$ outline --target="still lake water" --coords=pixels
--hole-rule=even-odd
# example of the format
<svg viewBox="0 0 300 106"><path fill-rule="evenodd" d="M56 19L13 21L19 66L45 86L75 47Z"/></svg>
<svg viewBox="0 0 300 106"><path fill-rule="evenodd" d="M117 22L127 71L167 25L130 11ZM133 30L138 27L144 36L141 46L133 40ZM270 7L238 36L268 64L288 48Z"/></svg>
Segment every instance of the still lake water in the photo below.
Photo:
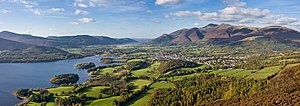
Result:
<svg viewBox="0 0 300 106"><path fill-rule="evenodd" d="M49 87L53 84L49 83L49 79L54 76L57 75L65 73L75 73L79 75L80 77L79 83L85 82L90 77L88 76L86 71L76 69L75 66L76 64L86 62L93 62L98 66L102 66L107 64L101 63L98 61L103 57L99 56L95 56L91 57L88 57L80 59L74 59L58 61L54 62L38 63L4 63L0 64L0 105L11 106L13 106L22 101L11 95L13 92L20 88L40 88Z"/></svg>

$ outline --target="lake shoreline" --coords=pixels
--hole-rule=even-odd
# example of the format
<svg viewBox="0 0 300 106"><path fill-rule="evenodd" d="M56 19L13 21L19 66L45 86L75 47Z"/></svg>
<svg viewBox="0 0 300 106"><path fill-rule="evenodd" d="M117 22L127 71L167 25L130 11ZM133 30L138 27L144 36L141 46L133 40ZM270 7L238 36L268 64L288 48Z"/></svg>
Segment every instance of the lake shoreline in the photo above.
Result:
<svg viewBox="0 0 300 106"><path fill-rule="evenodd" d="M48 60L43 60L29 61L0 61L0 64L11 63L44 63L53 62L65 60L80 59L82 59L88 57L99 56L97 55L86 55L88 56L84 56L73 58L60 59Z"/></svg>
<svg viewBox="0 0 300 106"><path fill-rule="evenodd" d="M96 63L97 66L100 66L107 65L98 61L104 56L94 55L96 56L89 56L77 59L71 59L61 60L50 62L46 62L24 63L0 63L1 68L0 70L0 74L3 75L0 79L0 92L4 92L0 94L0 104L15 105L23 101L19 99L14 96L13 93L17 90L21 88L46 88L52 86L52 85L53 84L49 83L49 79L54 76L57 75L65 73L75 73L81 76L78 83L82 83L84 82L91 77L86 71L82 71L75 68L75 65L79 63L87 62L87 61ZM9 71L6 70L11 70Z"/></svg>

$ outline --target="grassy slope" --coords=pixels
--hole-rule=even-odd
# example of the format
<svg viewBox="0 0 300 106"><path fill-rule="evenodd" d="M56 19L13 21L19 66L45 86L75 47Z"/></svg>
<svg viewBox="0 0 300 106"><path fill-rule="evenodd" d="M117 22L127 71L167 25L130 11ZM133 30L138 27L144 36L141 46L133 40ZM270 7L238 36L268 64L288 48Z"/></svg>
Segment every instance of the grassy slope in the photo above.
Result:
<svg viewBox="0 0 300 106"><path fill-rule="evenodd" d="M111 97L97 100L92 101L88 101L85 105L94 106L112 106L114 100L119 98L119 96L113 96L115 97Z"/></svg>
<svg viewBox="0 0 300 106"><path fill-rule="evenodd" d="M98 98L98 95L101 94L100 91L102 89L107 88L109 87L103 86L99 86L95 87L92 87L87 89L82 93L86 94L87 97ZM107 97L109 95L103 94L102 95L103 97Z"/></svg>
<svg viewBox="0 0 300 106"><path fill-rule="evenodd" d="M151 77L158 77L159 76L159 72L155 70L157 69L157 68L160 64L160 62L157 62L153 64L147 68L136 70L130 72L134 75L132 76L138 76L145 75Z"/></svg>
<svg viewBox="0 0 300 106"><path fill-rule="evenodd" d="M145 59L132 59L127 62L139 61L145 61Z"/></svg>
<svg viewBox="0 0 300 106"><path fill-rule="evenodd" d="M148 85L152 82L151 81L142 79L136 79L138 80L133 80L129 82L132 83L134 86L133 92L134 91L140 90L143 86Z"/></svg>
<svg viewBox="0 0 300 106"><path fill-rule="evenodd" d="M68 92L72 90L74 88L72 87L58 87L56 88L52 88L46 89L51 93L55 94L58 93L56 94L61 95L62 92Z"/></svg>
<svg viewBox="0 0 300 106"><path fill-rule="evenodd" d="M259 79L263 79L267 78L267 77L272 75L278 72L279 72L281 67L279 66L275 66L271 67L268 67L261 70L258 70L257 72L250 74L247 78Z"/></svg>
<svg viewBox="0 0 300 106"><path fill-rule="evenodd" d="M151 95L155 89L162 88L172 88L175 86L171 83L161 82L157 82L153 84L152 84L150 88L152 89L148 91L148 92L141 95L137 98L136 98L130 102L129 103L130 106L147 106L148 101L151 99Z"/></svg>
<svg viewBox="0 0 300 106"><path fill-rule="evenodd" d="M102 70L97 72L98 75L103 74L101 75L108 73L113 73L114 70L116 70L116 68L106 68L102 69Z"/></svg>
<svg viewBox="0 0 300 106"><path fill-rule="evenodd" d="M209 72L212 73L223 76L227 76L240 77L245 77L250 75L254 70L245 70L236 69L232 70L220 70Z"/></svg>

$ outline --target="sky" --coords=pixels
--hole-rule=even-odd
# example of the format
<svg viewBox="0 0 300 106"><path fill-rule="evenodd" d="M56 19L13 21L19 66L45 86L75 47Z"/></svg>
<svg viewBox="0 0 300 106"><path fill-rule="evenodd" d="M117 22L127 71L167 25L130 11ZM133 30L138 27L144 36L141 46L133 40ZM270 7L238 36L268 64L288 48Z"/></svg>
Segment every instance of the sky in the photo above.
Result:
<svg viewBox="0 0 300 106"><path fill-rule="evenodd" d="M261 27L276 25L286 26L300 31L300 0L0 0L0 32L5 30L18 33L29 34L46 37L47 36L61 36L82 35L84 34L98 36L108 36L118 38L128 37L133 38L155 38L165 33L169 33L183 28L202 27L210 23L221 24L243 25Z"/></svg>

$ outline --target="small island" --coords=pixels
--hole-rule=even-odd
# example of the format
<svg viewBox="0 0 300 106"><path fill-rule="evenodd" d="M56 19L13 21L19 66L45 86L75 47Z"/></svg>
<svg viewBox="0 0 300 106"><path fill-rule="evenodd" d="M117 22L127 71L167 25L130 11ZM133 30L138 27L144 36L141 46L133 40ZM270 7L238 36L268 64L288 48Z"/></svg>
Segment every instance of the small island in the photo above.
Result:
<svg viewBox="0 0 300 106"><path fill-rule="evenodd" d="M110 64L114 62L114 59L110 58L104 58L100 59L100 62L107 64Z"/></svg>
<svg viewBox="0 0 300 106"><path fill-rule="evenodd" d="M87 62L85 63L77 64L76 67L78 69L87 69L91 68L96 67L95 63L91 62Z"/></svg>
<svg viewBox="0 0 300 106"><path fill-rule="evenodd" d="M53 84L60 84L58 85L65 84L75 83L79 80L79 76L76 74L63 74L56 76L52 77L49 81Z"/></svg>

